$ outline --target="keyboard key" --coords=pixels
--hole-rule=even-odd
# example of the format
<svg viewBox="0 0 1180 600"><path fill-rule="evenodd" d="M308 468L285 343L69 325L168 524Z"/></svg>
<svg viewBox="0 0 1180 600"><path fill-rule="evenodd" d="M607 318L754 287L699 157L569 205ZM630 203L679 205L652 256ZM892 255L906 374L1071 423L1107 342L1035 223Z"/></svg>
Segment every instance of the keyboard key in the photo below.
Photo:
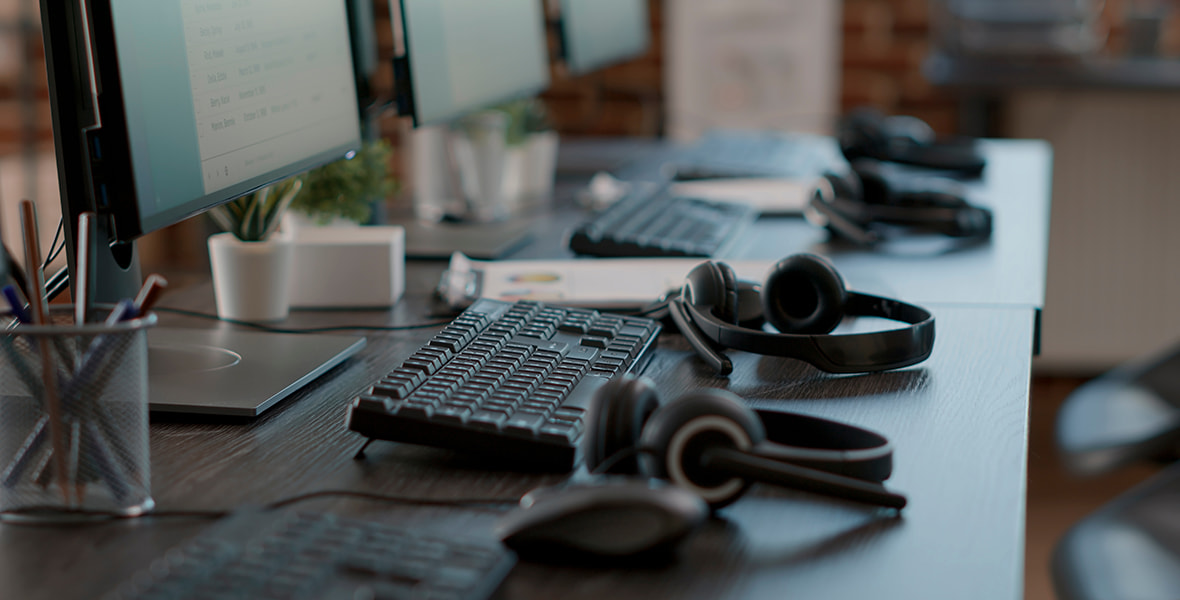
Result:
<svg viewBox="0 0 1180 600"><path fill-rule="evenodd" d="M604 337L588 335L581 338L579 343L583 346L602 349L606 348L609 341Z"/></svg>

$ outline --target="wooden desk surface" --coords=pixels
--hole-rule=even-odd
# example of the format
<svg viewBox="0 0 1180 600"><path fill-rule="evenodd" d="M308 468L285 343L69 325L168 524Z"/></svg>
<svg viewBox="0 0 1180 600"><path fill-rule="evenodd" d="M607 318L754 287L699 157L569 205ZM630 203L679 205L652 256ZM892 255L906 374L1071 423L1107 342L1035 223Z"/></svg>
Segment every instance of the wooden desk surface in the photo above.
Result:
<svg viewBox="0 0 1180 600"><path fill-rule="evenodd" d="M881 374L832 377L796 361L735 354L735 373L727 380L710 377L680 337L669 333L648 371L669 399L697 385L724 386L750 399L752 404L847 420L882 432L895 443L895 473L888 485L907 494L911 503L898 519L882 511L759 486L688 543L678 564L659 569L627 570L519 565L508 581L507 598L599 597L781 597L785 590L798 597L1001 598L1017 596L1021 587L1027 394L1033 314L1027 309L947 307L935 309L939 335L932 358L915 368ZM160 510L213 509L262 504L314 490L339 489L438 497L515 497L538 485L558 481L561 475L514 473L441 451L376 441L361 462L352 457L364 440L343 427L348 400L430 336L427 332L374 334L363 353L252 422L233 424L153 423L151 434L153 493ZM112 587L168 547L197 532L207 522L188 518L147 518L126 522L70 527L0 526L0 598L87 598ZM479 536L490 536L496 511L399 507L354 500L316 500L298 506L310 510L329 510ZM315 322L384 322L388 314L341 313Z"/></svg>
<svg viewBox="0 0 1180 600"><path fill-rule="evenodd" d="M783 598L1014 598L1020 595L1023 572L1025 477L1028 395L1036 306L946 302L930 305L937 318L937 340L931 359L905 370L858 376L829 376L797 361L734 353L735 371L727 380L713 377L678 335L666 332L647 372L669 399L697 386L727 387L758 405L840 419L885 433L895 445L895 473L888 484L910 498L899 519L888 512L761 486L722 513L682 548L679 562L659 568L636 569L518 565L506 582L506 598ZM367 334L370 344L359 354L255 420L244 423L152 423L151 430L152 489L159 510L218 509L261 504L320 489L355 490L445 498L457 495L514 498L536 486L561 480L560 474L514 472L467 457L414 446L375 441L363 461L352 458L364 440L343 427L347 402L432 336L433 330ZM46 527L0 524L0 599L63 599L96 597L209 523L196 518L150 517L104 524ZM356 500L322 499L298 505L469 535L490 537L497 510L393 506ZM390 311L302 311L294 313L286 326L413 323L428 320L427 292L437 279L442 263L408 264L408 297ZM164 300L165 305L212 310L212 293L206 283ZM228 326L164 313L164 324L195 327ZM1032 256L1045 249L1033 243L1026 249Z"/></svg>

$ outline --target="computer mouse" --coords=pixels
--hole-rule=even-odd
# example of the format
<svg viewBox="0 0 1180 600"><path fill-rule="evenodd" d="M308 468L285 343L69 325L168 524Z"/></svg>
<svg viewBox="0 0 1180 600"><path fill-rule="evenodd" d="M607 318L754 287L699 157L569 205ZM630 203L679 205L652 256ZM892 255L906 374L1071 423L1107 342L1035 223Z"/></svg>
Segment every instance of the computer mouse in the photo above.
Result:
<svg viewBox="0 0 1180 600"><path fill-rule="evenodd" d="M504 516L495 529L503 543L523 558L551 560L590 558L606 559L668 553L706 520L709 508L700 497L688 491L657 480L611 477L536 489L523 496L519 506Z"/></svg>

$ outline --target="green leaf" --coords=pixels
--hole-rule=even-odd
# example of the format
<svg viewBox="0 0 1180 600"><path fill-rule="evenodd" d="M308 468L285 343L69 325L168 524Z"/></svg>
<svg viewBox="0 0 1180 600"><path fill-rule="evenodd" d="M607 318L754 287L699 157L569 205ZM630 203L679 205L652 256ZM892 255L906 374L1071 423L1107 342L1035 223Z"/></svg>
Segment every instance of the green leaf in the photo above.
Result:
<svg viewBox="0 0 1180 600"><path fill-rule="evenodd" d="M306 176L303 190L293 200L290 207L306 215L316 222L325 223L338 217L362 223L369 219L372 203L386 200L396 192L397 185L391 171L393 151L388 141L381 139L364 145L352 159L344 159L310 171Z"/></svg>
<svg viewBox="0 0 1180 600"><path fill-rule="evenodd" d="M278 228L283 213L303 187L302 176L295 176L214 208L208 212L216 224L222 229L232 233L241 241L264 241Z"/></svg>

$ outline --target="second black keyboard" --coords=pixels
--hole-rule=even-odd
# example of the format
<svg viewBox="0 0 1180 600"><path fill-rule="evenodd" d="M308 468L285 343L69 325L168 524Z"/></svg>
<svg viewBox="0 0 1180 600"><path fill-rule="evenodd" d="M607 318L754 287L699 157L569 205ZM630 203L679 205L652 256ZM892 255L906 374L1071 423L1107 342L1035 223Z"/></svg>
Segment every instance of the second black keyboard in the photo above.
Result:
<svg viewBox="0 0 1180 600"><path fill-rule="evenodd" d="M513 303L481 298L405 361L355 399L348 412L348 428L371 438L448 448L533 465L569 470L576 466L585 413L597 388L615 376L641 370L649 359L661 327L655 320L524 301Z"/></svg>
<svg viewBox="0 0 1180 600"><path fill-rule="evenodd" d="M569 237L568 248L579 254L610 257L712 257L721 253L738 240L750 223L757 219L758 211L754 207L743 204L672 195L664 188L654 192L642 187L624 196L604 211L576 228Z"/></svg>
<svg viewBox="0 0 1180 600"><path fill-rule="evenodd" d="M147 567L101 598L105 600L334 600L420 598L443 600L480 600L493 597L516 562L515 555L500 544L486 540L460 540L443 533L324 513L245 509L232 514L178 547L168 550Z"/></svg>

